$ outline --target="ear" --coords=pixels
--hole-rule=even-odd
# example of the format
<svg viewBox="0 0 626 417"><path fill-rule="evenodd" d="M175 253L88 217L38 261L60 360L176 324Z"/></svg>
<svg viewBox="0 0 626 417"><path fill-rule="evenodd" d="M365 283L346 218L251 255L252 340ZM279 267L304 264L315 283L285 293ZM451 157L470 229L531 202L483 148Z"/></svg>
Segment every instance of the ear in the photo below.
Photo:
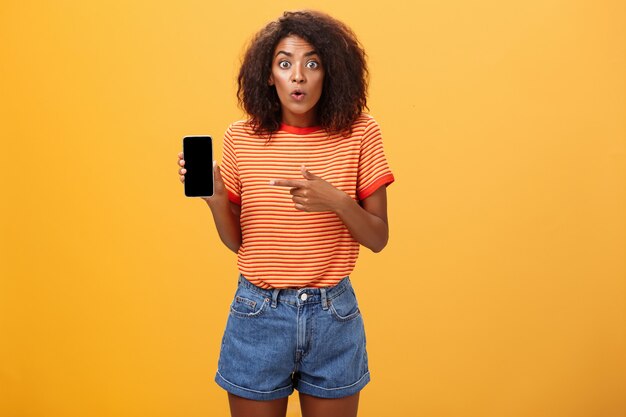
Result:
<svg viewBox="0 0 626 417"><path fill-rule="evenodd" d="M268 81L268 85L271 86L275 85L274 84L274 81L273 76L271 73Z"/></svg>

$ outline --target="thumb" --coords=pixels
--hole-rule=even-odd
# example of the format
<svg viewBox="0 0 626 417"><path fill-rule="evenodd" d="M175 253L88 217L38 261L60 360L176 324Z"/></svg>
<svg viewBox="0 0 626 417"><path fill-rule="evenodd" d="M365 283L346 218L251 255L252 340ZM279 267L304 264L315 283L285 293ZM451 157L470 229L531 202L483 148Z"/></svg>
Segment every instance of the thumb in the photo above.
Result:
<svg viewBox="0 0 626 417"><path fill-rule="evenodd" d="M218 165L216 160L213 161L214 176L216 181L219 182L223 182L223 181L220 170L219 165Z"/></svg>
<svg viewBox="0 0 626 417"><path fill-rule="evenodd" d="M301 167L301 170L303 177L309 180L312 180L319 179L319 177L309 171L308 170L303 164Z"/></svg>

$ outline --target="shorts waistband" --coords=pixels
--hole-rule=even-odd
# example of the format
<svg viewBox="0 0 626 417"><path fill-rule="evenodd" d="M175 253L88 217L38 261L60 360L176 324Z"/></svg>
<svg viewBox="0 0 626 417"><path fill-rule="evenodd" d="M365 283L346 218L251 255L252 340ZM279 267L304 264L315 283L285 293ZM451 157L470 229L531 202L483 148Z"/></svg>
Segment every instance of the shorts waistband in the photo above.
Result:
<svg viewBox="0 0 626 417"><path fill-rule="evenodd" d="M264 296L272 300L271 306L275 309L278 301L294 304L298 304L321 303L324 310L328 309L328 301L333 299L352 287L349 276L345 277L334 286L317 288L311 287L305 287L297 289L293 288L284 288L264 289L255 285L248 280L240 273L237 281L239 286L243 286Z"/></svg>

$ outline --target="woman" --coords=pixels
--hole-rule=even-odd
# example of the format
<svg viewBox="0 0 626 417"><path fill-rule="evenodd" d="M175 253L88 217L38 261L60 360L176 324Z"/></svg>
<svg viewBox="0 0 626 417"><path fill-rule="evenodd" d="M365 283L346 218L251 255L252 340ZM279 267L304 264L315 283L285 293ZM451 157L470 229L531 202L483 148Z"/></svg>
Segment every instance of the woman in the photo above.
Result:
<svg viewBox="0 0 626 417"><path fill-rule="evenodd" d="M238 257L239 278L223 338L215 381L227 391L232 416L285 416L289 394L298 389L303 416L356 416L360 391L370 381L363 321L349 276L355 266L360 244L378 253L388 241L386 186L395 181L384 155L379 127L374 119L362 111L366 108L367 70L364 51L348 26L325 14L311 11L288 12L256 34L244 57L238 79L238 99L250 118L232 123L225 133L221 168L214 161L215 195L205 199L211 210L220 238ZM185 168L179 168L180 180L184 182ZM180 167L185 167L182 153L178 154Z"/></svg>

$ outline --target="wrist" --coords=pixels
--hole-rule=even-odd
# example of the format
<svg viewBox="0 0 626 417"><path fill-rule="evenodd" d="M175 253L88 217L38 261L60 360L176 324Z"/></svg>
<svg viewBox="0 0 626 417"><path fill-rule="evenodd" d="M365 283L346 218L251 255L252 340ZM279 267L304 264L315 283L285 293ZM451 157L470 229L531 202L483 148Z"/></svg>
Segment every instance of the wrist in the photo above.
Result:
<svg viewBox="0 0 626 417"><path fill-rule="evenodd" d="M222 207L228 207L228 203L229 201L227 196L225 195L220 195L216 194L211 197L204 200L212 211L213 210L218 209Z"/></svg>
<svg viewBox="0 0 626 417"><path fill-rule="evenodd" d="M355 202L351 196L344 192L342 192L342 197L338 198L337 203L333 211L339 216L344 215L348 211L349 211L351 207Z"/></svg>

